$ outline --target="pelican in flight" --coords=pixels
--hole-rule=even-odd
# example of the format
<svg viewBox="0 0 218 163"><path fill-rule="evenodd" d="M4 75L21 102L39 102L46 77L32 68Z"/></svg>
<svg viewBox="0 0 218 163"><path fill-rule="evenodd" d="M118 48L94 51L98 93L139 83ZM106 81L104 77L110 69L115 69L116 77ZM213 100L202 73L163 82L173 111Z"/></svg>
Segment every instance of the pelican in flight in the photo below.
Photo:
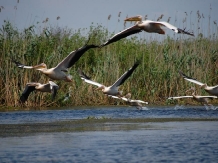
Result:
<svg viewBox="0 0 218 163"><path fill-rule="evenodd" d="M200 104L212 105L210 104L209 103L209 99L213 99L218 97L216 96L200 96L195 94L195 90L192 88L186 91L186 92L190 91L194 91L192 92L192 96L184 96L170 97L167 99L176 99L187 98L191 98L196 101L202 103Z"/></svg>
<svg viewBox="0 0 218 163"><path fill-rule="evenodd" d="M67 82L71 82L72 81L71 78L72 78L71 75L66 74L65 72L68 72L68 68L72 67L80 58L86 51L92 48L95 48L99 46L93 45L87 45L88 41L87 42L83 47L82 47L74 51L73 51L65 58L55 67L48 69L46 64L44 63L38 64L40 65L31 66L27 66L22 64L18 62L13 60L14 63L20 68L35 69L40 71L51 79L56 80L63 80Z"/></svg>
<svg viewBox="0 0 218 163"><path fill-rule="evenodd" d="M57 93L57 91L59 88L59 86L55 83L51 81L48 82L50 83L44 84L34 82L28 83L27 82L25 89L22 94L20 98L20 101L23 103L25 103L27 100L31 92L36 91L44 92L48 92L52 94L52 99L53 101Z"/></svg>
<svg viewBox="0 0 218 163"><path fill-rule="evenodd" d="M196 84L199 85L200 85L201 89L202 88L211 95L218 96L218 85L214 86L209 86L205 83L200 82L195 79L194 79L190 77L189 77L182 72L181 71L179 72L182 77L186 80Z"/></svg>
<svg viewBox="0 0 218 163"><path fill-rule="evenodd" d="M147 104L149 103L141 100L136 100L130 99L131 97L131 93L130 93L126 94L126 95L122 97L114 96L109 96L116 99L121 99L127 102L130 106L134 106L139 110L143 109L142 108L142 104Z"/></svg>
<svg viewBox="0 0 218 163"><path fill-rule="evenodd" d="M124 21L136 21L136 23L135 25L120 32L111 37L110 39L100 46L101 47L105 46L109 44L117 41L121 39L131 35L134 34L144 31L150 33L152 33L165 34L164 27L165 27L172 30L176 33L180 33L189 35L194 36L194 34L184 30L176 27L172 25L167 22L160 21L144 20L143 22L141 14L137 16L131 17L125 19Z"/></svg>
<svg viewBox="0 0 218 163"><path fill-rule="evenodd" d="M122 95L122 91L118 91L119 86L123 84L126 80L127 79L130 77L134 70L138 67L139 63L140 62L136 62L133 66L134 67L132 67L121 76L115 83L110 86L108 86L108 87L104 85L91 80L88 76L88 79L86 74L85 76L83 72L83 74L79 72L79 74L82 80L83 80L88 83L99 87L95 90L102 90L103 93L107 95L121 96Z"/></svg>

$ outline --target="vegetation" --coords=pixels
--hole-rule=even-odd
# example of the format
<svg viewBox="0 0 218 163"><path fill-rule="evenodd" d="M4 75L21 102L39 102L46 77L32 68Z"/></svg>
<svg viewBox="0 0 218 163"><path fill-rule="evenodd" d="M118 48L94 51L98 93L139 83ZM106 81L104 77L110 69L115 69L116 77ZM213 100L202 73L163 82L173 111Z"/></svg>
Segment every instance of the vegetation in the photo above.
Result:
<svg viewBox="0 0 218 163"><path fill-rule="evenodd" d="M95 105L111 105L123 102L106 97L101 91L95 91L96 87L83 82L77 74L77 69L80 68L94 80L107 85L111 85L116 79L133 65L136 60L140 60L141 64L127 81L120 88L125 94L131 92L134 99L139 99L147 101L151 104L160 105L169 104L172 102L165 99L170 96L185 95L185 91L192 86L196 87L198 94L206 95L207 93L199 87L184 80L178 75L179 69L188 75L198 79L199 81L206 82L210 85L217 85L218 81L218 28L215 21L208 27L211 29L208 36L204 38L203 34L196 30L195 37L188 37L181 35L176 39L169 36L161 41L153 39L138 38L137 34L102 48L92 49L86 52L81 58L69 71L73 78L73 82L69 83L61 81L56 82L60 87L57 95L55 101L51 102L51 95L47 93L41 93L37 92L31 94L25 106L34 107L42 106L45 107ZM44 62L49 68L55 66L72 51L84 45L90 35L91 37L90 43L99 45L111 37L115 33L110 33L105 27L98 25L96 26L92 24L89 29L86 36L82 35L84 29L80 29L76 30L47 27L40 29L33 25L26 29L20 31L9 22L4 20L4 24L0 30L0 64L0 106L22 106L19 102L19 98L27 82L37 82L46 83L49 79L38 71L17 68L11 59L15 59L27 65L35 65ZM69 101L63 101L67 93L71 94ZM184 100L186 101L193 102L192 100ZM200 19L198 18L198 26Z"/></svg>

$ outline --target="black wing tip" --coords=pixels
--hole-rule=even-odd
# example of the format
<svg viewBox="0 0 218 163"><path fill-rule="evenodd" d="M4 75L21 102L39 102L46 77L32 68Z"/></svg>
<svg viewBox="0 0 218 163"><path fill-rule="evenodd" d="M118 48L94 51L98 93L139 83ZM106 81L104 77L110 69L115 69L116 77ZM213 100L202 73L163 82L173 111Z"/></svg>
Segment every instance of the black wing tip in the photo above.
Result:
<svg viewBox="0 0 218 163"><path fill-rule="evenodd" d="M182 29L178 28L178 33L186 34L191 36L195 36L194 33L191 33L187 31L184 30L186 29Z"/></svg>
<svg viewBox="0 0 218 163"><path fill-rule="evenodd" d="M57 86L53 86L52 91L52 101L54 101L58 91L59 87Z"/></svg>
<svg viewBox="0 0 218 163"><path fill-rule="evenodd" d="M23 103L25 103L27 101L27 97L26 97L22 94L20 98L20 102Z"/></svg>
<svg viewBox="0 0 218 163"><path fill-rule="evenodd" d="M12 59L10 60L18 66L22 65L24 64L22 64L18 61L14 60L16 59Z"/></svg>
<svg viewBox="0 0 218 163"><path fill-rule="evenodd" d="M180 70L179 73L183 78L185 78L192 79L189 77Z"/></svg>
<svg viewBox="0 0 218 163"><path fill-rule="evenodd" d="M91 77L87 76L79 67L78 69L78 73L80 77L84 79L91 80Z"/></svg>
<svg viewBox="0 0 218 163"><path fill-rule="evenodd" d="M197 80L194 78L190 77L185 74L180 70L179 73L183 78Z"/></svg>
<svg viewBox="0 0 218 163"><path fill-rule="evenodd" d="M142 61L138 60L134 63L133 68L137 68L140 64L141 62Z"/></svg>

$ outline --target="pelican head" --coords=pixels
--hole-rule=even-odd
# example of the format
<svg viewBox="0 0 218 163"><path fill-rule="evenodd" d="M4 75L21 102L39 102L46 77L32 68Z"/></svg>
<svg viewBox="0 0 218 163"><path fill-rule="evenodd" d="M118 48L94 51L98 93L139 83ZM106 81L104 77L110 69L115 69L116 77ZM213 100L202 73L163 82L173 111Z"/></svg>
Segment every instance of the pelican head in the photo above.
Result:
<svg viewBox="0 0 218 163"><path fill-rule="evenodd" d="M33 66L34 69L38 70L47 69L47 65L45 63L41 63L41 64Z"/></svg>
<svg viewBox="0 0 218 163"><path fill-rule="evenodd" d="M141 15L137 15L137 16L127 18L123 21L137 21L141 22L142 20L142 16Z"/></svg>

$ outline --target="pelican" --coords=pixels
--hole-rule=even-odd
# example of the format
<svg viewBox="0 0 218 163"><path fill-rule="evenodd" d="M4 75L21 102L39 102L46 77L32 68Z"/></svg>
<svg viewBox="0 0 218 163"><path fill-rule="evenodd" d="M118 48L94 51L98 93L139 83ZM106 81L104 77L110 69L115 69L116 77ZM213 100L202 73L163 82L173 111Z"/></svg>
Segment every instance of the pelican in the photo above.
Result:
<svg viewBox="0 0 218 163"><path fill-rule="evenodd" d="M216 96L200 96L195 94L195 91L192 87L191 89L186 91L186 92L190 91L194 91L192 92L192 96L185 96L171 97L167 98L170 99L176 99L187 98L191 98L196 101L202 103L200 104L212 105L210 104L209 103L209 99L213 99L218 97Z"/></svg>
<svg viewBox="0 0 218 163"><path fill-rule="evenodd" d="M114 96L109 96L116 99L121 99L127 102L129 102L127 103L131 106L136 106L137 109L141 110L142 108L142 104L147 104L149 103L141 100L136 100L130 99L131 97L131 93L130 93L126 94L126 95L122 97Z"/></svg>
<svg viewBox="0 0 218 163"><path fill-rule="evenodd" d="M55 83L51 81L48 82L50 83L44 84L34 82L28 83L27 82L25 89L22 94L20 98L20 101L23 103L25 103L28 98L28 96L29 96L31 92L36 91L44 92L48 92L52 94L52 99L53 101L57 93L57 91L59 88L59 86Z"/></svg>
<svg viewBox="0 0 218 163"><path fill-rule="evenodd" d="M68 70L67 69L73 66L86 51L92 48L95 48L99 46L93 45L87 45L88 41L87 42L83 47L82 47L74 51L73 51L65 58L55 67L48 69L47 70L47 65L44 63L38 64L40 65L31 66L27 66L20 63L16 61L12 60L19 68L22 68L35 69L40 71L51 79L56 80L63 80L67 82L71 82L72 81L71 79L72 77L64 72L68 72Z"/></svg>
<svg viewBox="0 0 218 163"><path fill-rule="evenodd" d="M86 74L85 76L83 72L83 74L79 72L79 74L82 80L83 80L88 83L94 85L99 87L95 90L102 90L103 93L107 95L112 95L116 96L116 95L120 96L122 95L122 91L118 91L119 86L123 84L124 83L126 79L128 79L135 69L138 67L139 63L140 62L136 62L133 66L134 67L132 67L127 71L112 85L107 87L108 86L104 86L104 85L91 80L89 77L88 79Z"/></svg>
<svg viewBox="0 0 218 163"><path fill-rule="evenodd" d="M134 34L144 31L150 33L151 33L165 34L165 30L164 32L163 27L165 27L172 30L176 33L180 33L189 35L194 36L194 34L181 29L176 27L172 25L167 22L159 21L146 20L142 21L142 16L140 15L132 17L130 17L125 19L124 21L136 21L136 23L135 25L124 30L116 34L110 38L110 39L100 46L101 47L105 46L109 44L117 41L121 39L131 35Z"/></svg>
<svg viewBox="0 0 218 163"><path fill-rule="evenodd" d="M201 88L202 88L211 95L218 96L218 85L214 86L209 86L205 83L200 82L195 79L194 79L190 77L189 77L183 73L184 72L179 71L180 75L186 80L201 86Z"/></svg>

